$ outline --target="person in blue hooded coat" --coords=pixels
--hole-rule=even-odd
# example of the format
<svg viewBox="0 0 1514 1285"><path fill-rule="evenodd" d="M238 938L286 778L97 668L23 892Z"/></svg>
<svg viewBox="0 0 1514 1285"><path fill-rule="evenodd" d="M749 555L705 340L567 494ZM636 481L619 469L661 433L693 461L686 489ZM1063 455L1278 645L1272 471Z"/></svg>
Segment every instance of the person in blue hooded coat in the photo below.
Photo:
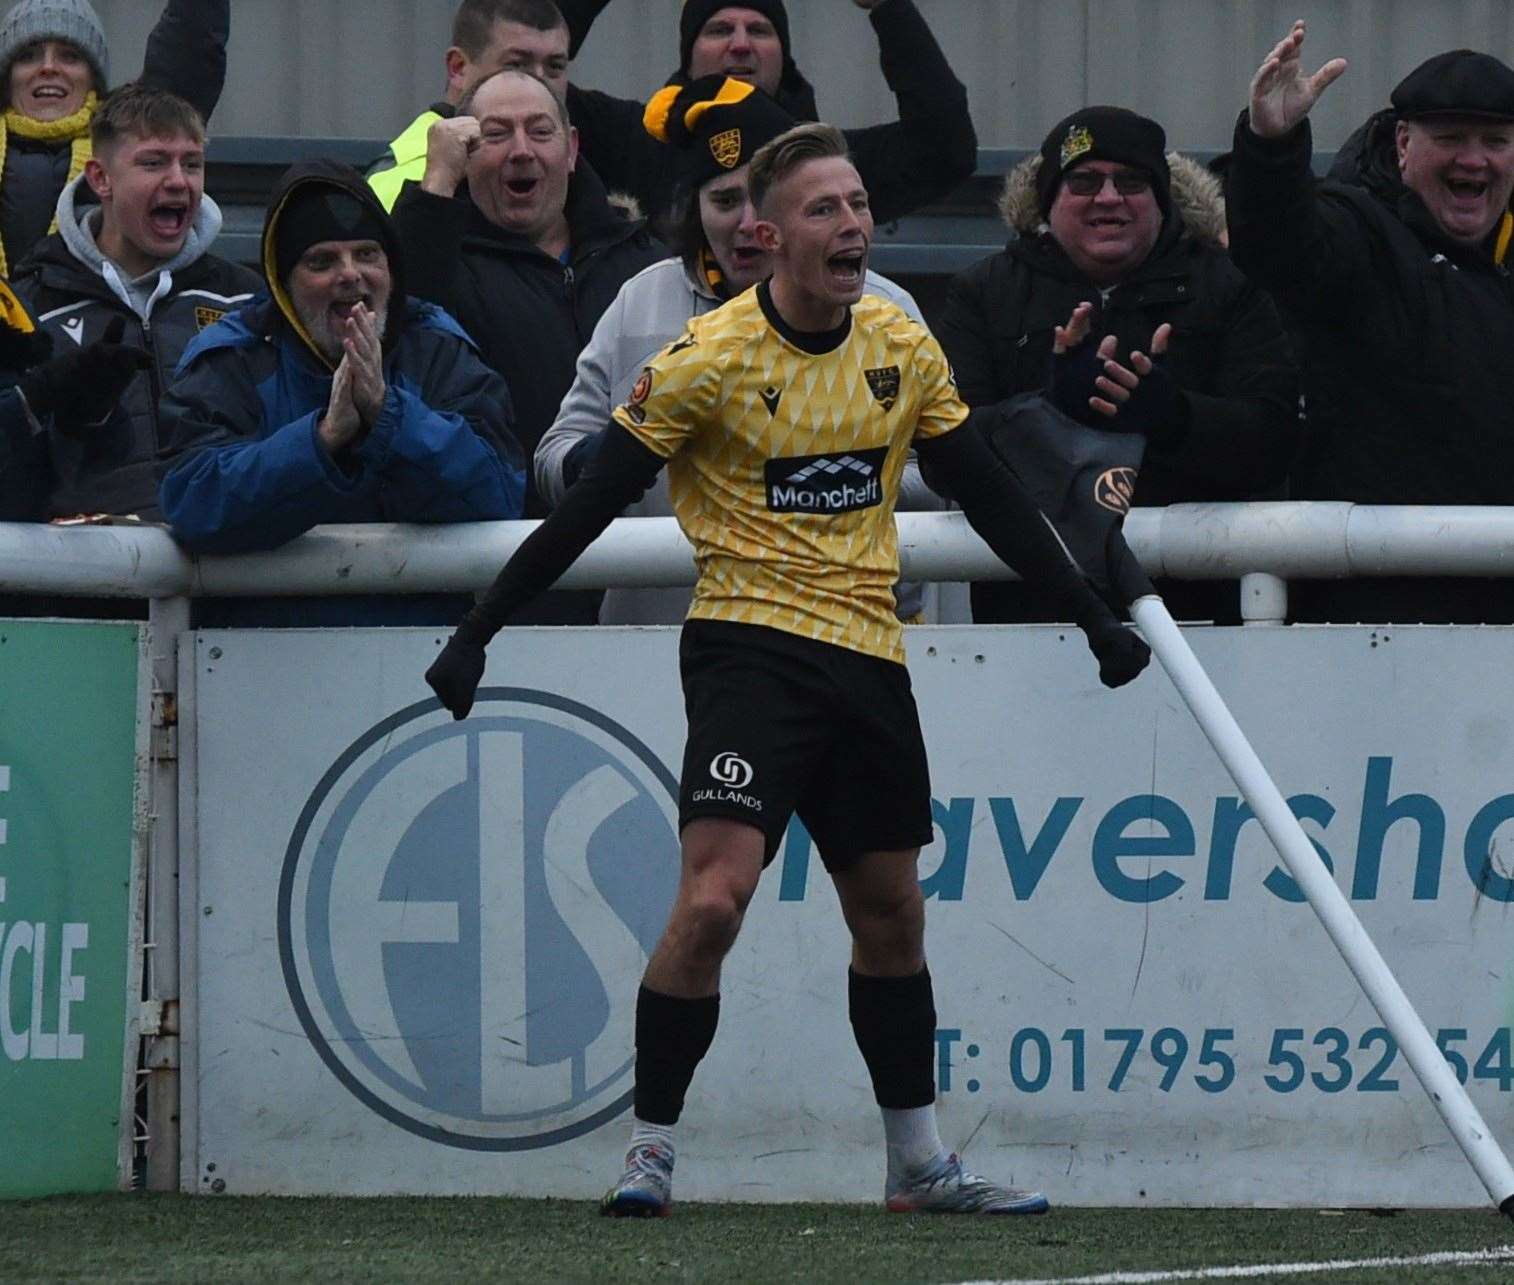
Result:
<svg viewBox="0 0 1514 1285"><path fill-rule="evenodd" d="M168 438L160 463L162 512L175 538L192 551L225 553L272 549L320 523L381 522L440 523L514 518L521 514L525 485L522 455L510 431L510 399L503 379L483 363L472 341L445 311L405 296L398 243L387 216L358 172L333 162L315 161L291 167L274 191L262 234L262 259L271 292L206 329L185 349L162 407Z"/></svg>

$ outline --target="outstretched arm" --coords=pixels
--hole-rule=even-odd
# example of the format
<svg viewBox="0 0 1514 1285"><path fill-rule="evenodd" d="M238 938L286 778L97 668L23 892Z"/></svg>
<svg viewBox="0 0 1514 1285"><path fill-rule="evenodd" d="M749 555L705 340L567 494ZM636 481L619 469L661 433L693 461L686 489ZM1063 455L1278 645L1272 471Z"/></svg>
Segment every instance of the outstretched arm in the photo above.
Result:
<svg viewBox="0 0 1514 1285"><path fill-rule="evenodd" d="M931 29L912 0L854 0L867 11L878 38L882 71L898 103L899 117L896 122L846 131L853 159L866 186L875 219L880 223L894 220L946 194L972 175L977 162L977 138L969 112L966 88L953 72Z"/></svg>
<svg viewBox="0 0 1514 1285"><path fill-rule="evenodd" d="M169 0L148 37L140 80L174 93L190 102L207 123L219 100L225 83L230 20L230 0Z"/></svg>
<svg viewBox="0 0 1514 1285"><path fill-rule="evenodd" d="M1139 637L1121 625L1107 605L1095 593L1046 518L986 443L971 420L950 433L916 442L923 461L943 478L973 527L1000 559L1027 580L1053 590L1086 636L1099 665L1101 681L1114 688L1134 679L1149 661L1149 651Z"/></svg>
<svg viewBox="0 0 1514 1285"><path fill-rule="evenodd" d="M545 521L517 549L478 604L463 618L447 645L426 673L426 680L457 720L467 716L484 669L484 648L512 614L551 586L626 506L641 497L666 462L619 425L612 422L587 469Z"/></svg>
<svg viewBox="0 0 1514 1285"><path fill-rule="evenodd" d="M1250 102L1236 126L1232 162L1225 189L1232 259L1255 283L1272 292L1287 309L1319 320L1344 315L1352 303L1350 285L1355 276L1380 270L1353 210L1342 199L1318 194L1310 163L1312 142L1308 114L1321 94L1347 68L1344 59L1331 59L1310 76L1304 73L1300 56L1306 29L1299 21L1266 57L1252 80Z"/></svg>
<svg viewBox="0 0 1514 1285"><path fill-rule="evenodd" d="M570 58L576 57L594 21L612 0L557 0L557 6L567 25L570 37Z"/></svg>

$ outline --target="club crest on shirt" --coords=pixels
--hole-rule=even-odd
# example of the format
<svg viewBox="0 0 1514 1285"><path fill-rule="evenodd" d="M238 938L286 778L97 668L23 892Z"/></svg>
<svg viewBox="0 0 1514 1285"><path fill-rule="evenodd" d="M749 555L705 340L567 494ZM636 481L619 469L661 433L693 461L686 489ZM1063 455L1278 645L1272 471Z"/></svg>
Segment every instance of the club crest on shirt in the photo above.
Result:
<svg viewBox="0 0 1514 1285"><path fill-rule="evenodd" d="M713 135L709 140L709 147L714 158L721 167L728 170L736 168L740 160L742 145L742 135L739 128L733 128Z"/></svg>
<svg viewBox="0 0 1514 1285"><path fill-rule="evenodd" d="M899 395L901 383L901 370L896 365L883 368L865 370L865 377L875 399L888 411L892 409Z"/></svg>
<svg viewBox="0 0 1514 1285"><path fill-rule="evenodd" d="M1102 507L1121 515L1129 514L1138 473L1135 469L1128 467L1116 467L1104 471L1096 480L1094 486L1094 500Z"/></svg>
<svg viewBox="0 0 1514 1285"><path fill-rule="evenodd" d="M197 329L202 331L220 320L227 315L225 310L204 306L197 306L194 312Z"/></svg>

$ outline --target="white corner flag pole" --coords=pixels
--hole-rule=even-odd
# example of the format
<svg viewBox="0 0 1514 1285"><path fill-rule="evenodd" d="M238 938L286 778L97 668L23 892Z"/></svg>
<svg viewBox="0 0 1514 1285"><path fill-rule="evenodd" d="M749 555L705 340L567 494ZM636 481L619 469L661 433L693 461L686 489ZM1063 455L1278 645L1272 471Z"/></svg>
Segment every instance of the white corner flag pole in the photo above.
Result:
<svg viewBox="0 0 1514 1285"><path fill-rule="evenodd" d="M1406 1056L1408 1062L1495 1203L1507 1215L1514 1218L1514 1169L1462 1086L1201 665L1158 595L1145 595L1131 604L1131 616L1218 754L1329 935Z"/></svg>

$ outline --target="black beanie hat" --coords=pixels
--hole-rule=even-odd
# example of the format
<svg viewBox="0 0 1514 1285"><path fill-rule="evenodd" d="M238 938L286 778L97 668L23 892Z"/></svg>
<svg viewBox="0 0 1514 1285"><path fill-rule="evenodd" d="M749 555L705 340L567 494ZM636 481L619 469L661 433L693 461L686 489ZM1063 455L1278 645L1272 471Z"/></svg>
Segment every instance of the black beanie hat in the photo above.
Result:
<svg viewBox="0 0 1514 1285"><path fill-rule="evenodd" d="M1170 172L1166 156L1165 132L1158 123L1127 109L1110 106L1089 106L1067 116L1050 131L1040 148L1041 162L1036 181L1041 216L1048 217L1064 173L1074 165L1086 160L1104 160L1126 164L1146 171L1152 178L1153 193L1165 218L1170 209Z"/></svg>
<svg viewBox="0 0 1514 1285"><path fill-rule="evenodd" d="M275 236L275 259L278 279L283 282L304 253L313 245L326 241L374 240L380 243L392 258L393 250L391 233L376 209L366 204L350 192L337 186L307 181L295 189L279 212Z"/></svg>
<svg viewBox="0 0 1514 1285"><path fill-rule="evenodd" d="M650 135L676 148L679 185L684 190L697 190L710 180L745 165L760 147L795 126L795 119L765 92L741 80L710 75L683 85L668 85L650 100L644 114L644 125Z"/></svg>
<svg viewBox="0 0 1514 1285"><path fill-rule="evenodd" d="M693 44L706 23L721 9L731 7L749 8L762 14L772 22L784 52L785 69L792 65L789 20L783 0L685 0L680 21L680 69L687 73Z"/></svg>

